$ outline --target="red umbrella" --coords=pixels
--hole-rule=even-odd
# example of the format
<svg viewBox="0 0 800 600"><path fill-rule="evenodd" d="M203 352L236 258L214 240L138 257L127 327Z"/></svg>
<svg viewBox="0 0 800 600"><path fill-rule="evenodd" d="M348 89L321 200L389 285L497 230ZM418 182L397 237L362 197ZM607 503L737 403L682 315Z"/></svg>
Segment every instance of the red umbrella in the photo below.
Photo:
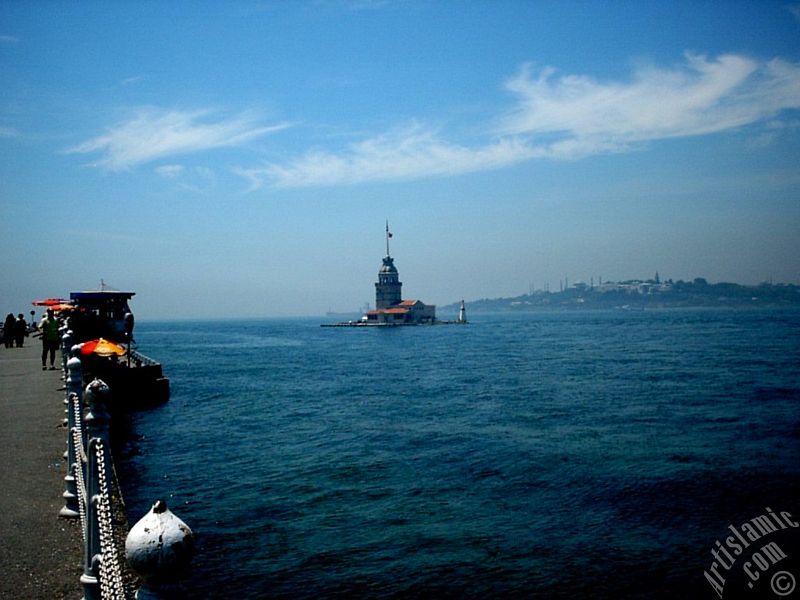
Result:
<svg viewBox="0 0 800 600"><path fill-rule="evenodd" d="M98 339L89 341L81 344L81 354L84 355L96 354L100 356L110 356L114 355L121 356L126 353L126 349L122 346L113 342L106 340L103 337Z"/></svg>
<svg viewBox="0 0 800 600"><path fill-rule="evenodd" d="M37 306L55 306L63 304L67 304L71 301L65 299L55 298L49 298L42 300L36 300L32 302L32 305Z"/></svg>

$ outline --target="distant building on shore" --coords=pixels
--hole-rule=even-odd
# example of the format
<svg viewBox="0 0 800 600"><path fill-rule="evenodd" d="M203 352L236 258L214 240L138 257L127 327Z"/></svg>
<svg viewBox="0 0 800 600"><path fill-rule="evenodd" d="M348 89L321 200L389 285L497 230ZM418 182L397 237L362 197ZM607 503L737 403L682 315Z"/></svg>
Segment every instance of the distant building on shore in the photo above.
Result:
<svg viewBox="0 0 800 600"><path fill-rule="evenodd" d="M382 265L378 274L378 280L375 284L376 296L375 309L366 312L363 318L368 324L414 324L431 323L435 321L435 306L425 304L419 300L402 300L402 283L399 279L399 275L389 251L389 241L392 235L386 222L386 255L382 260Z"/></svg>

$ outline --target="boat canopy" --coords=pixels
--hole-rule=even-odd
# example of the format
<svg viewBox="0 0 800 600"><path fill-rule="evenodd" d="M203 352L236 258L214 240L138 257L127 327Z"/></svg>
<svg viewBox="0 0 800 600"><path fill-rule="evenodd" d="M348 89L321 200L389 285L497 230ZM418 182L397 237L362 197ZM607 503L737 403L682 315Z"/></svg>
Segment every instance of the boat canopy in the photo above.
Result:
<svg viewBox="0 0 800 600"><path fill-rule="evenodd" d="M110 291L79 291L79 292L70 292L70 299L80 301L99 301L128 300L135 295L135 292Z"/></svg>
<svg viewBox="0 0 800 600"><path fill-rule="evenodd" d="M81 341L103 338L118 343L126 343L130 341L133 329L133 316L127 302L135 293L129 292L97 290L99 291L87 291L71 292L70 297L77 310L73 312L70 324L75 336L76 340Z"/></svg>

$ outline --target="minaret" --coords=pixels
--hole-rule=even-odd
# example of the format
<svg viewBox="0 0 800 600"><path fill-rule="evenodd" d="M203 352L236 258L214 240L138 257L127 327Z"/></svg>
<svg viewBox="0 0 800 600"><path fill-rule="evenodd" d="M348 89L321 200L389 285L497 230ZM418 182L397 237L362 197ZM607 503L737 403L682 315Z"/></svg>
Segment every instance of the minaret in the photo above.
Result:
<svg viewBox="0 0 800 600"><path fill-rule="evenodd" d="M382 260L382 266L379 271L378 280L375 284L376 292L376 309L388 308L394 305L399 304L402 300L402 284L399 280L399 275L389 251L389 240L392 236L389 230L387 219L386 226L386 256Z"/></svg>

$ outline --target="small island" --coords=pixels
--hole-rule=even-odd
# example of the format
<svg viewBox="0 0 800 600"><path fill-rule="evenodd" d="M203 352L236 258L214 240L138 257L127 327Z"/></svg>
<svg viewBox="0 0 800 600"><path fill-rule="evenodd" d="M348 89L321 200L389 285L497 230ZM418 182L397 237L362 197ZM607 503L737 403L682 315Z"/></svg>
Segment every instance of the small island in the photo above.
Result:
<svg viewBox="0 0 800 600"><path fill-rule="evenodd" d="M359 319L322 325L326 327L404 326L416 325L451 324L466 324L464 304L462 300L457 321L444 321L436 319L436 306L426 304L419 300L403 300L402 295L402 283L399 279L398 271L390 254L389 241L393 235L389 232L388 219L386 225L386 255L382 260L382 265L378 274L378 280L375 284L375 309L366 311Z"/></svg>

